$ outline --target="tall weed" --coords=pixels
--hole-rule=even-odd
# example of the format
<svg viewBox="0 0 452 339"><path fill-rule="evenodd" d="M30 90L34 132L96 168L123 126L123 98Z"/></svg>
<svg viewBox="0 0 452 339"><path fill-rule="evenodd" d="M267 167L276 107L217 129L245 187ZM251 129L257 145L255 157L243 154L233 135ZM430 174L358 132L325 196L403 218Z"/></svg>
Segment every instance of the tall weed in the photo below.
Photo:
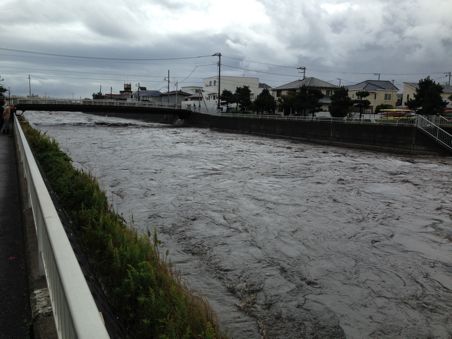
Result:
<svg viewBox="0 0 452 339"><path fill-rule="evenodd" d="M214 314L205 301L189 292L172 271L168 263L160 257L158 247L159 243L156 232L152 238L148 235L140 234L126 225L122 217L113 212L109 205L105 194L101 190L95 178L88 174L76 169L72 165L70 157L60 150L58 144L46 135L34 129L23 120L22 127L35 156L46 178L57 198L71 220L71 226L83 248L89 262L117 315L127 330L130 338L224 338L220 331Z"/></svg>

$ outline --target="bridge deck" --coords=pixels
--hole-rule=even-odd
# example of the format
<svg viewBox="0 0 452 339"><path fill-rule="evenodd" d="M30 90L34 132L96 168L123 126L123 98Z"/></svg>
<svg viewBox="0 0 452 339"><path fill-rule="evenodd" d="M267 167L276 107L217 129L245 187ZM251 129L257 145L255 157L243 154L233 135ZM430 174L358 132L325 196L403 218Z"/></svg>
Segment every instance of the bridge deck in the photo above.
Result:
<svg viewBox="0 0 452 339"><path fill-rule="evenodd" d="M0 337L5 338L25 338L29 337L29 324L30 320L29 311L29 298L25 254L24 236L21 215L21 204L19 196L19 188L14 148L13 138L6 135L0 135L0 296L1 300L0 311Z"/></svg>

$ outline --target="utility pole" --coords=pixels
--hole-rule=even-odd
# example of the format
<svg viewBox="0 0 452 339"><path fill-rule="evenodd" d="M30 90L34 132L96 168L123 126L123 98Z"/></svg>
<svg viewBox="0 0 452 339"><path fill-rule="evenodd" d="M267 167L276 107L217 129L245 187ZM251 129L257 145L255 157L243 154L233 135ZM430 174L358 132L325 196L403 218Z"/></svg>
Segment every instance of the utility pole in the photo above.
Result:
<svg viewBox="0 0 452 339"><path fill-rule="evenodd" d="M29 96L31 99L31 77L29 73L28 77L29 87Z"/></svg>
<svg viewBox="0 0 452 339"><path fill-rule="evenodd" d="M219 60L218 63L218 91L217 106L217 110L220 111L221 107L220 97L221 95L221 58L222 54L219 52L212 55L213 56L218 56Z"/></svg>
<svg viewBox="0 0 452 339"><path fill-rule="evenodd" d="M305 79L306 71L306 67L297 67L297 70L299 70L299 72L303 74L303 78L300 80L304 80Z"/></svg>
<svg viewBox="0 0 452 339"><path fill-rule="evenodd" d="M337 79L339 83L339 87L341 87L342 79L341 78L337 78Z"/></svg>
<svg viewBox="0 0 452 339"><path fill-rule="evenodd" d="M170 70L168 70L167 83L167 91L168 98L167 100L169 105L170 101L169 95L170 89Z"/></svg>
<svg viewBox="0 0 452 339"><path fill-rule="evenodd" d="M448 75L448 86L451 86L451 82L452 72L451 73L450 71L445 73L446 75L447 77Z"/></svg>
<svg viewBox="0 0 452 339"><path fill-rule="evenodd" d="M175 84L176 92L176 107L177 109L178 101L178 83L176 80Z"/></svg>
<svg viewBox="0 0 452 339"><path fill-rule="evenodd" d="M380 80L381 73L374 73L375 76L379 76L378 77L379 82Z"/></svg>

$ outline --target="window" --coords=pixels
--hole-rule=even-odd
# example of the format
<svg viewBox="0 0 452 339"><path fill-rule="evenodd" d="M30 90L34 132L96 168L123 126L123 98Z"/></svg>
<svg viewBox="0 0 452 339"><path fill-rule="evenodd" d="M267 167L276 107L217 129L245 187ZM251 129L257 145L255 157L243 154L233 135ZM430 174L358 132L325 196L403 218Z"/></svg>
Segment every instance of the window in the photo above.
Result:
<svg viewBox="0 0 452 339"><path fill-rule="evenodd" d="M216 81L215 79L213 85L216 86Z"/></svg>
<svg viewBox="0 0 452 339"><path fill-rule="evenodd" d="M209 81L209 86L212 86L212 81Z"/></svg>
<svg viewBox="0 0 452 339"><path fill-rule="evenodd" d="M384 99L385 100L391 100L391 94L385 94Z"/></svg>
<svg viewBox="0 0 452 339"><path fill-rule="evenodd" d="M331 96L332 94L332 90L326 90L326 96Z"/></svg>

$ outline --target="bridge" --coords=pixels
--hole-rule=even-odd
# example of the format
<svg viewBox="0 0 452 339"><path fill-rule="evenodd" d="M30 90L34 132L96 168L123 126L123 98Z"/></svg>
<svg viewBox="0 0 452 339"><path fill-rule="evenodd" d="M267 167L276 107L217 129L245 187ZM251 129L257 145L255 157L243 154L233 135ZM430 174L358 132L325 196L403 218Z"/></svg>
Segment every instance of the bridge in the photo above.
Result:
<svg viewBox="0 0 452 339"><path fill-rule="evenodd" d="M181 109L180 105L168 103L159 103L148 101L129 101L80 99L82 100L60 99L34 98L15 98L11 100L18 110L23 112L32 110L39 111L72 111L105 114L112 116L117 115L128 118L138 118L155 122L174 123L179 119L186 120L189 116L191 112L186 110Z"/></svg>

